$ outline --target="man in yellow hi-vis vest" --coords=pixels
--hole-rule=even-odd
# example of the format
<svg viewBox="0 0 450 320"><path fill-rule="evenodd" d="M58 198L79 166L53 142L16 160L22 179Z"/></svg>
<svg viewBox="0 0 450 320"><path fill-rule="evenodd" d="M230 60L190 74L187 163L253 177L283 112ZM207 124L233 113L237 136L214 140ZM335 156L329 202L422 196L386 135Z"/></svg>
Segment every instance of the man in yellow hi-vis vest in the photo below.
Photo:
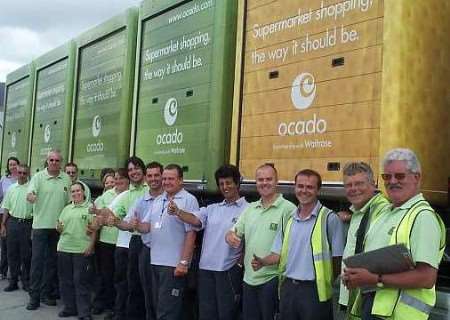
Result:
<svg viewBox="0 0 450 320"><path fill-rule="evenodd" d="M364 251L371 251L392 244L398 244L403 243L410 251L414 264L414 268L408 271L392 274L374 274L363 268L348 268L344 270L343 280L348 288L362 288L351 307L350 316L364 319L421 320L427 319L436 299L434 286L436 281L438 265L441 260L445 244L445 227L440 217L436 214L420 192L421 170L419 161L416 156L410 149L398 149L388 151L383 161L383 171L382 175L388 196L393 206L371 224L364 241Z"/></svg>
<svg viewBox="0 0 450 320"><path fill-rule="evenodd" d="M300 205L294 210L285 227L277 232L270 255L263 257L254 256L252 266L255 270L268 265L279 264L280 282L280 314L282 320L328 320L333 318L331 298L332 294L332 283L340 268L340 259L342 255L344 244L344 236L342 223L338 216L319 202L318 196L321 185L321 176L316 172L307 168L299 172L295 178L295 193Z"/></svg>

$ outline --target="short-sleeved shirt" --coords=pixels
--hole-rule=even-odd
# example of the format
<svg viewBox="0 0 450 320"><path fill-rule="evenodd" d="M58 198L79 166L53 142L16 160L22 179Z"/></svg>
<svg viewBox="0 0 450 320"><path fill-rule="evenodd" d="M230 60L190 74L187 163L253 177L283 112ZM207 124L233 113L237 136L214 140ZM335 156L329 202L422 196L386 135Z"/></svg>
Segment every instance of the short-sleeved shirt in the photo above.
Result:
<svg viewBox="0 0 450 320"><path fill-rule="evenodd" d="M143 221L151 223L151 264L154 265L176 267L180 261L182 252L184 245L186 233L193 230L191 226L182 222L178 217L167 214L167 208L169 203L168 194L164 193L154 201L152 208ZM194 212L199 210L199 206L196 198L186 190L182 189L172 199L180 209L189 212Z"/></svg>
<svg viewBox="0 0 450 320"><path fill-rule="evenodd" d="M11 185L15 184L17 182L17 178L10 176L3 176L0 180L0 202L2 202L7 192ZM3 214L4 211L3 208L0 208L0 214Z"/></svg>
<svg viewBox="0 0 450 320"><path fill-rule="evenodd" d="M28 183L22 184L15 183L9 188L3 201L2 206L3 209L7 209L10 215L16 218L23 219L32 219L32 204L27 201L26 199L28 187Z"/></svg>
<svg viewBox="0 0 450 320"><path fill-rule="evenodd" d="M90 203L85 202L79 205L73 203L66 206L61 213L58 221L63 224L63 230L60 236L57 247L57 251L69 253L83 253L88 247L91 241L90 236L86 233L88 224L93 221L93 215L89 213Z"/></svg>
<svg viewBox="0 0 450 320"><path fill-rule="evenodd" d="M275 237L282 224L286 224L296 206L288 200L284 199L280 194L277 199L267 208L263 207L261 200L252 203L245 209L232 229L239 237L243 238L245 245L244 265L245 265L244 281L248 284L254 286L263 284L278 276L278 268L276 265L270 266L266 266L255 272L251 266L251 262L254 254L260 257L264 257L270 254L272 245Z"/></svg>
<svg viewBox="0 0 450 320"><path fill-rule="evenodd" d="M127 215L123 220L129 222L135 216L139 221L143 221L152 207L155 201L160 195L156 196L152 196L150 193L146 193L145 195L137 199L133 207L129 211ZM145 234L141 234L141 238L143 242L147 247L151 247L151 232Z"/></svg>
<svg viewBox="0 0 450 320"><path fill-rule="evenodd" d="M201 222L201 229L204 229L202 249L199 267L200 269L214 271L224 271L228 270L235 265L241 256L242 248L233 248L228 245L225 240L226 233L233 227L243 210L248 207L248 202L242 197L236 201L228 203L224 201L201 208L199 212L195 213Z"/></svg>
<svg viewBox="0 0 450 320"><path fill-rule="evenodd" d="M32 227L35 229L56 229L56 223L60 214L69 201L69 197L71 181L70 177L65 173L61 171L58 176L52 176L48 174L48 170L46 169L35 174L30 180L28 188L28 193L33 193L38 197L33 205L33 223Z"/></svg>
<svg viewBox="0 0 450 320"><path fill-rule="evenodd" d="M426 263L438 270L439 260L439 252L441 233L441 229L434 212L427 210L423 210L418 215L413 225L410 237L410 249L414 263L421 262ZM402 219L411 207L419 201L426 201L421 193L410 199L399 207L391 207L370 226L365 239L365 244L364 251L366 252L390 245L391 236Z"/></svg>
<svg viewBox="0 0 450 320"><path fill-rule="evenodd" d="M145 194L149 192L148 186L144 184L136 185L130 184L129 189L122 194L118 200L114 205L112 209L116 216L122 219L126 216L129 210L134 204L138 198L142 197Z"/></svg>
<svg viewBox="0 0 450 320"><path fill-rule="evenodd" d="M361 208L359 210L351 206L350 209L352 213L350 224L347 235L347 239L343 255L343 259L349 256L354 255L355 251L357 231L361 222L362 218L365 214L371 214L370 220L375 221L383 212L383 210L389 210L390 203L382 193L377 193ZM341 282L340 287L339 303L343 305L347 305L348 301L349 293L347 288ZM369 224L370 227L370 221Z"/></svg>
<svg viewBox="0 0 450 320"><path fill-rule="evenodd" d="M117 240L118 231L117 227L103 226L100 231L99 241L104 243L113 244L115 245ZM94 201L96 208L100 209L107 208L118 195L114 188L106 191L99 197Z"/></svg>
<svg viewBox="0 0 450 320"><path fill-rule="evenodd" d="M292 213L293 219L291 226L289 238L287 260L285 276L297 280L310 281L315 280L315 272L311 241L311 237L314 226L316 223L320 208L323 207L318 200L309 218L303 219L298 216L299 209L295 209ZM326 231L327 237L330 247L331 253L333 257L341 257L344 249L344 235L343 224L337 215L333 211L328 215ZM276 254L280 255L283 241L283 237L282 230L279 230L273 244L271 251Z"/></svg>

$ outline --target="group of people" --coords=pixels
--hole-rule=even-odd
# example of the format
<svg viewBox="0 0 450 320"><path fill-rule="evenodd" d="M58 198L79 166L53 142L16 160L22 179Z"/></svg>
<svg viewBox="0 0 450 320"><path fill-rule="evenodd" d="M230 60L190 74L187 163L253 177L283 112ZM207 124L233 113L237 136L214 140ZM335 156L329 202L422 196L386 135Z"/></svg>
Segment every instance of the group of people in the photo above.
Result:
<svg viewBox="0 0 450 320"><path fill-rule="evenodd" d="M92 204L88 186L77 179L77 165L70 163L61 171L62 158L58 151L51 151L48 155L46 168L33 176L28 183L29 170L16 159L8 160L8 173L1 181L3 216L1 234L5 237L10 274L6 291L17 290L19 278L30 297L27 310L35 310L43 303L56 306L56 298L61 297L64 307L59 317L77 316L81 319L92 319L91 315L106 312L105 319L184 319L184 301L197 236L201 230L203 235L197 275L198 319L249 320L333 319L332 297L335 280L340 277L339 303L349 319L427 319L436 299L434 285L445 245L445 225L420 192L421 168L416 156L410 149L395 149L388 152L383 160L381 177L385 184L386 195L378 191L371 166L363 162L348 162L343 169L344 190L351 205L349 212L334 212L318 201L322 180L320 174L310 169L300 170L294 178L294 193L298 203L297 207L277 191L278 177L276 168L270 164L262 164L255 172L256 189L261 199L249 204L240 193L241 174L235 166L225 165L216 170L215 179L224 201L200 207L196 197L183 188L183 169L177 164L162 165L156 161L145 165L139 157L130 157L124 168L104 170L102 177L104 192ZM392 244L404 244L413 258L413 267L409 270L393 274L375 274L364 268L346 267L341 258L385 247Z"/></svg>

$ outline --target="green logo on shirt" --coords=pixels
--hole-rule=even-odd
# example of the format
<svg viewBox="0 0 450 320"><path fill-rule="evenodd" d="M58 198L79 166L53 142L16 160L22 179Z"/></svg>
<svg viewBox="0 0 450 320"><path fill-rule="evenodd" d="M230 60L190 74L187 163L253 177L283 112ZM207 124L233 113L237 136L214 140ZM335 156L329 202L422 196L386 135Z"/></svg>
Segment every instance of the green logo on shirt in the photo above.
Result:
<svg viewBox="0 0 450 320"><path fill-rule="evenodd" d="M87 219L87 215L85 214L84 214L80 217L82 217L82 220L86 220Z"/></svg>
<svg viewBox="0 0 450 320"><path fill-rule="evenodd" d="M270 230L277 231L278 228L278 224L276 223L271 223L269 227Z"/></svg>

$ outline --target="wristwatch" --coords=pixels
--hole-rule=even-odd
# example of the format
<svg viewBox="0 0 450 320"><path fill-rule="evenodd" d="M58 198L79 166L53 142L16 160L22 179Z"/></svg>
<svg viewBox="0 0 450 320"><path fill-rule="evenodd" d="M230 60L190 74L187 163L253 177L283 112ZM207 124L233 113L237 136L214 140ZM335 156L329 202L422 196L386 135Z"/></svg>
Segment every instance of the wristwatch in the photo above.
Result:
<svg viewBox="0 0 450 320"><path fill-rule="evenodd" d="M189 262L186 260L181 260L179 263L182 265L187 267L188 265L189 267Z"/></svg>
<svg viewBox="0 0 450 320"><path fill-rule="evenodd" d="M382 279L382 275L380 273L378 276L378 280L376 286L379 288L384 288L384 284Z"/></svg>

